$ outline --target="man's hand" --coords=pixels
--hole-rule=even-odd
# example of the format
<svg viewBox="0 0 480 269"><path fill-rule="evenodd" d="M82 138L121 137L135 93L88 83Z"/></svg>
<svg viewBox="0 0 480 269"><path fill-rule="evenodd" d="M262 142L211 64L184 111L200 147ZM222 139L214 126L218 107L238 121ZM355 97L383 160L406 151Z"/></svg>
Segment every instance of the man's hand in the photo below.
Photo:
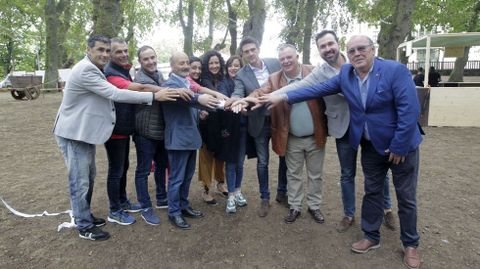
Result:
<svg viewBox="0 0 480 269"><path fill-rule="evenodd" d="M215 95L214 96L219 100L225 100L225 101L229 99L227 96L219 92L215 92Z"/></svg>
<svg viewBox="0 0 480 269"><path fill-rule="evenodd" d="M270 109L275 106L284 101L286 101L286 94L277 94L279 95L273 94L266 94L268 95L264 95L257 98L258 99L258 103L262 105L267 105L267 108ZM260 107L260 105L256 105L256 106L252 108L252 109Z"/></svg>
<svg viewBox="0 0 480 269"><path fill-rule="evenodd" d="M182 89L175 89L179 95L179 97L183 99L184 101L189 102L194 95L194 94L191 90L184 88L180 88Z"/></svg>
<svg viewBox="0 0 480 269"><path fill-rule="evenodd" d="M176 98L180 97L180 96L175 89L167 89L159 91L158 91L154 94L155 98L155 100L162 102L165 101L176 101Z"/></svg>
<svg viewBox="0 0 480 269"><path fill-rule="evenodd" d="M241 112L245 112L247 107L251 106L253 104L252 110L256 109L261 106L263 105L259 103L257 98L248 96L242 99L236 101L232 103L231 108L232 112L237 113Z"/></svg>
<svg viewBox="0 0 480 269"><path fill-rule="evenodd" d="M199 114L199 118L202 120L204 120L208 117L209 113L206 111L205 110L201 110Z"/></svg>
<svg viewBox="0 0 480 269"><path fill-rule="evenodd" d="M389 154L389 162L393 162L393 164L397 165L404 162L405 160L405 156L396 155L395 153L390 152L390 150L388 149L384 151L386 152L385 153Z"/></svg>
<svg viewBox="0 0 480 269"><path fill-rule="evenodd" d="M208 108L212 109L216 109L217 106L219 102L215 97L209 94L201 94L198 98L198 103Z"/></svg>
<svg viewBox="0 0 480 269"><path fill-rule="evenodd" d="M241 99L238 97L232 97L228 99L227 99L224 105L224 109L227 110L228 110L232 107L230 106L236 101Z"/></svg>

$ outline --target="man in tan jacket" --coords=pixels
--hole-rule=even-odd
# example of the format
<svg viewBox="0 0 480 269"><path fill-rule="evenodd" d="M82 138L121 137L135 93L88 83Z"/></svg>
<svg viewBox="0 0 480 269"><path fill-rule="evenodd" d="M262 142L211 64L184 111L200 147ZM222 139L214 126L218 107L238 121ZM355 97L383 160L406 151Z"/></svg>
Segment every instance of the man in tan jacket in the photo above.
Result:
<svg viewBox="0 0 480 269"><path fill-rule="evenodd" d="M293 223L301 213L304 194L302 173L304 163L306 164L308 180L307 199L308 211L317 223L324 223L324 217L320 209L322 198L322 178L327 130L325 115L325 106L323 98L316 99L291 106L286 103L274 107L271 112L272 149L280 156L285 156L287 167L287 183L288 200L290 207L289 214L283 219L287 223ZM279 60L283 69L270 75L265 86L253 92L249 97L255 97L275 91L289 84L300 80L309 74L314 66L300 64L296 48L292 45L284 44L279 47Z"/></svg>

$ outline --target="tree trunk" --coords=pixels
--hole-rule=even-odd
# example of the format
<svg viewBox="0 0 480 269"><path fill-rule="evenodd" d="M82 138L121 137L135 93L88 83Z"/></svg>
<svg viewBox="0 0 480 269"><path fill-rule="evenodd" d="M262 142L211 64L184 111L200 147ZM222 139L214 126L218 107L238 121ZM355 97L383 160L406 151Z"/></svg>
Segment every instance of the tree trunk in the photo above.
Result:
<svg viewBox="0 0 480 269"><path fill-rule="evenodd" d="M243 29L243 36L250 36L258 40L261 45L264 31L264 26L266 17L265 0L248 0L248 6L250 15L248 19L245 23Z"/></svg>
<svg viewBox="0 0 480 269"><path fill-rule="evenodd" d="M72 61L69 57L65 45L67 36L67 32L69 31L70 26L70 22L72 18L71 9L71 0L61 0L57 5L56 10L59 24L58 28L57 37L58 51L58 55L59 59L58 66L64 68L68 68Z"/></svg>
<svg viewBox="0 0 480 269"><path fill-rule="evenodd" d="M381 22L381 28L378 37L377 41L379 45L378 55L384 58L389 59L396 59L396 50L398 45L402 43L409 32L411 32L412 27L412 23L411 18L416 5L416 0L394 0L395 8L392 16Z"/></svg>
<svg viewBox="0 0 480 269"><path fill-rule="evenodd" d="M449 81L458 82L463 82L464 67L468 61L470 47L465 47L464 52L464 56L462 57L457 57L456 61L455 62L454 68L451 73L449 79ZM468 32L475 31L477 27L478 19L478 17L480 13L480 1L477 1L477 2L474 7L474 11L469 21L467 26L467 30Z"/></svg>
<svg viewBox="0 0 480 269"><path fill-rule="evenodd" d="M57 36L59 23L56 2L55 0L47 0L44 9L45 13L46 27L46 67L44 81L44 88L56 88L58 80L58 67L59 61L58 52L58 40Z"/></svg>
<svg viewBox="0 0 480 269"><path fill-rule="evenodd" d="M190 56L193 55L193 31L194 9L194 1L192 0L188 0L187 14L187 22L185 22L183 15L183 1L179 0L179 4L178 9L180 24L181 24L184 36L184 43L183 50L186 54Z"/></svg>
<svg viewBox="0 0 480 269"><path fill-rule="evenodd" d="M236 54L237 46L237 14L231 5L231 4L230 0L226 0L228 11L228 30L230 34L231 43L230 48L230 55L234 55Z"/></svg>
<svg viewBox="0 0 480 269"><path fill-rule="evenodd" d="M315 9L315 0L307 0L306 6L305 27L303 34L303 56L302 63L306 64L310 64L310 59L311 41L313 22Z"/></svg>
<svg viewBox="0 0 480 269"><path fill-rule="evenodd" d="M92 35L102 35L106 36L110 38L117 37L120 31L123 24L123 12L121 8L120 0L92 0L93 6L93 14L92 18L93 22L93 28Z"/></svg>

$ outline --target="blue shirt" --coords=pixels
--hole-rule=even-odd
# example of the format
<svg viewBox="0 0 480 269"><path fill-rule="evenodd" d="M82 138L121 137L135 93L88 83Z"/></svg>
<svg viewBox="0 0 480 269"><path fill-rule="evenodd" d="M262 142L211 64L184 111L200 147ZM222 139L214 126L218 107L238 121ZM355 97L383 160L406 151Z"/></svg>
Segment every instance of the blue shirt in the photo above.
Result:
<svg viewBox="0 0 480 269"><path fill-rule="evenodd" d="M369 84L369 79L371 72L372 74L373 67L373 63L369 71L366 76L362 79L359 77L355 69L354 68L354 73L357 79L358 83L358 88L360 92L362 103L365 110L366 106L366 102L368 94ZM368 130L368 126L367 122L365 122L364 129L363 137L368 140L370 140L370 136Z"/></svg>

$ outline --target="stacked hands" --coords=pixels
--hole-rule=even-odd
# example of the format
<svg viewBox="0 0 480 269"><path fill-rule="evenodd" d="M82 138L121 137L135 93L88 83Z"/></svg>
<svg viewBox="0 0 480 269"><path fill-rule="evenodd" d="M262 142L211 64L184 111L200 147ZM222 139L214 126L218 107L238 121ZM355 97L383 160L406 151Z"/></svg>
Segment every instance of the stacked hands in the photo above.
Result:
<svg viewBox="0 0 480 269"><path fill-rule="evenodd" d="M268 109L270 109L279 103L285 100L285 96L282 94L264 94L260 93L257 97L250 96L243 98L239 98L233 97L226 101L225 106L225 110L230 110L235 113L246 112L249 106L251 110L255 110L263 106L267 106Z"/></svg>
<svg viewBox="0 0 480 269"><path fill-rule="evenodd" d="M166 88L162 90L155 93L155 101L175 101L179 98L184 99L182 100L189 102L194 95L194 92L190 90L185 88L179 89ZM216 93L215 96L208 94L203 94L199 95L198 100L199 104L208 108L213 109L219 108L220 105L224 104L228 97L220 93Z"/></svg>

